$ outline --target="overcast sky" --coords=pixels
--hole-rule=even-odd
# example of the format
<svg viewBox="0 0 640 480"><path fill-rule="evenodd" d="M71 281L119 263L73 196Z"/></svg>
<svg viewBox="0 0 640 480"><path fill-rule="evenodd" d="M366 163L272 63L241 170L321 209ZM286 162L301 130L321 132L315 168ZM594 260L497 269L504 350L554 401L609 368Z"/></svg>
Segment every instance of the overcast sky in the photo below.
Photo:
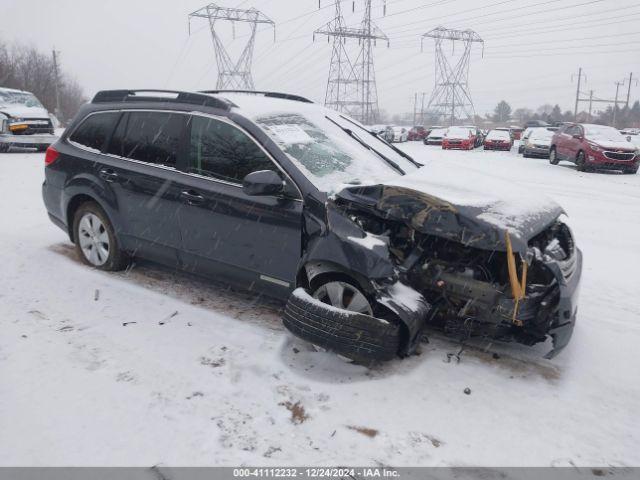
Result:
<svg viewBox="0 0 640 480"><path fill-rule="evenodd" d="M585 92L593 88L596 97L614 98L615 82L624 80L631 71L640 79L640 0L386 0L386 17L383 13L384 0L373 0L373 21L392 39L390 48L380 42L374 50L380 107L392 113L412 111L414 92L432 92L434 80L434 44L426 41L423 53L420 48L420 34L440 25L450 28L472 28L485 40L484 55L481 47L474 47L470 68L470 90L478 114L491 111L502 98L514 108L525 106L535 108L545 103L559 103L564 110L573 110L578 66L582 66L587 77ZM30 43L44 50L59 49L64 70L77 78L90 96L99 89L130 88L212 89L216 84L217 70L208 26L203 22L192 22L192 34L188 35L187 14L209 3L205 0L2 0L0 8L0 37L5 41ZM262 27L257 34L253 74L256 88L298 93L323 102L331 53L326 37L312 40L312 32L326 23L334 16L333 0L314 0L218 0L220 6L248 8L254 6L277 23L277 37ZM247 25L238 24L234 41L230 24L220 30L232 55L237 55L246 40ZM343 0L346 23L355 26L361 21L364 0ZM633 85L631 92L632 100L640 98L640 87ZM627 86L619 89L625 99Z"/></svg>

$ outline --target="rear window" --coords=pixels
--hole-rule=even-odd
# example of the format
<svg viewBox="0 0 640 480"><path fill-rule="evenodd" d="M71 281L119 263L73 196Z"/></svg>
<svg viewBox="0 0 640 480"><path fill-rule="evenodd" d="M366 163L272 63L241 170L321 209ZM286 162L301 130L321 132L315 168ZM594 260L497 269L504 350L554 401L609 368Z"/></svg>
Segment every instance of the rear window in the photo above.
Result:
<svg viewBox="0 0 640 480"><path fill-rule="evenodd" d="M78 144L97 152L101 152L108 138L111 133L120 114L119 112L102 112L95 113L86 118L70 137L70 141Z"/></svg>
<svg viewBox="0 0 640 480"><path fill-rule="evenodd" d="M179 113L161 112L128 112L121 120L113 136L108 149L108 153L152 164L175 167L181 147L187 121L187 115Z"/></svg>

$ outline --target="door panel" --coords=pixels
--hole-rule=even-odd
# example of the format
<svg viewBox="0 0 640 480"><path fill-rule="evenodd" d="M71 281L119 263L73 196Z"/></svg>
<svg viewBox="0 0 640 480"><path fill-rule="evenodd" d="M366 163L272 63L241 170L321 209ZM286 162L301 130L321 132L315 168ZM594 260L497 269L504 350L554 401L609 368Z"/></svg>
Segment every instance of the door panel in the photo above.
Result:
<svg viewBox="0 0 640 480"><path fill-rule="evenodd" d="M187 183L182 184L183 197L178 215L182 236L184 253L183 260L186 268L203 273L217 272L250 288L254 287L258 290L288 290L293 287L301 252L302 201L272 197L249 197L243 193L242 188L206 179L194 177ZM203 199L193 203L190 198L195 195Z"/></svg>
<svg viewBox="0 0 640 480"><path fill-rule="evenodd" d="M183 259L188 268L200 271L207 270L221 273L243 286L284 296L293 288L301 253L302 223L302 200L290 197L299 195L291 180L286 177L266 152L248 134L226 119L194 115L190 122L185 181L182 186L179 220L185 254ZM240 185L247 174L262 170L273 170L282 176L287 194L268 196L247 196Z"/></svg>
<svg viewBox="0 0 640 480"><path fill-rule="evenodd" d="M117 176L109 184L115 194L122 221L122 231L118 234L126 237L125 241L134 254L164 263L175 264L178 258L177 251L181 246L181 238L177 216L180 205L179 200L181 174L150 165L139 164L125 160L106 157L101 161L101 171L107 171Z"/></svg>
<svg viewBox="0 0 640 480"><path fill-rule="evenodd" d="M177 112L145 111L131 111L124 113L109 143L106 156L99 174L114 190L118 199L123 220L123 235L127 237L128 243L137 255L165 263L174 264L178 261L178 251L181 247L181 238L177 214L179 206L180 184L183 175L174 168L183 153L188 115Z"/></svg>

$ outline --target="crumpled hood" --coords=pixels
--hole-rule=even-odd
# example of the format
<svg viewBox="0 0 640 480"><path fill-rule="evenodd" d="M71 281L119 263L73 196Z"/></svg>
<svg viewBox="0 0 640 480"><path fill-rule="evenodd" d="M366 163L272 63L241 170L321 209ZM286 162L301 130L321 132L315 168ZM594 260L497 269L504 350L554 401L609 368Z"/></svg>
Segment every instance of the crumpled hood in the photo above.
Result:
<svg viewBox="0 0 640 480"><path fill-rule="evenodd" d="M4 105L0 104L0 113L4 113L7 114L13 118L32 119L49 119L49 114L47 110L43 108L35 107L28 107L24 105L14 104L8 104Z"/></svg>
<svg viewBox="0 0 640 480"><path fill-rule="evenodd" d="M484 174L467 170L461 171L449 165L432 164L403 177L394 178L384 184L348 187L339 192L336 197L376 212L384 217L402 221L417 231L453 240L469 246L502 251L506 251L506 232L510 235L514 250L525 255L528 241L553 223L564 211L557 203L540 195L524 192L520 186L514 186Z"/></svg>

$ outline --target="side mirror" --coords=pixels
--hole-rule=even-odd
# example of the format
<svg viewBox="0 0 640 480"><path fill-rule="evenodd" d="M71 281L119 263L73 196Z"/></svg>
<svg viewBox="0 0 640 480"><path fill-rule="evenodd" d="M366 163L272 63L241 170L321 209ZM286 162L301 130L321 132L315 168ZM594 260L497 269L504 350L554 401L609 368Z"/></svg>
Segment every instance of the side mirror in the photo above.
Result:
<svg viewBox="0 0 640 480"><path fill-rule="evenodd" d="M250 173L243 179L243 191L246 195L253 196L268 196L283 193L284 189L284 182L280 175L271 170L263 170Z"/></svg>
<svg viewBox="0 0 640 480"><path fill-rule="evenodd" d="M575 139L581 140L582 139L582 135L578 134L575 134L571 136Z"/></svg>
<svg viewBox="0 0 640 480"><path fill-rule="evenodd" d="M627 136L626 139L628 142L631 142L632 139L631 136Z"/></svg>

